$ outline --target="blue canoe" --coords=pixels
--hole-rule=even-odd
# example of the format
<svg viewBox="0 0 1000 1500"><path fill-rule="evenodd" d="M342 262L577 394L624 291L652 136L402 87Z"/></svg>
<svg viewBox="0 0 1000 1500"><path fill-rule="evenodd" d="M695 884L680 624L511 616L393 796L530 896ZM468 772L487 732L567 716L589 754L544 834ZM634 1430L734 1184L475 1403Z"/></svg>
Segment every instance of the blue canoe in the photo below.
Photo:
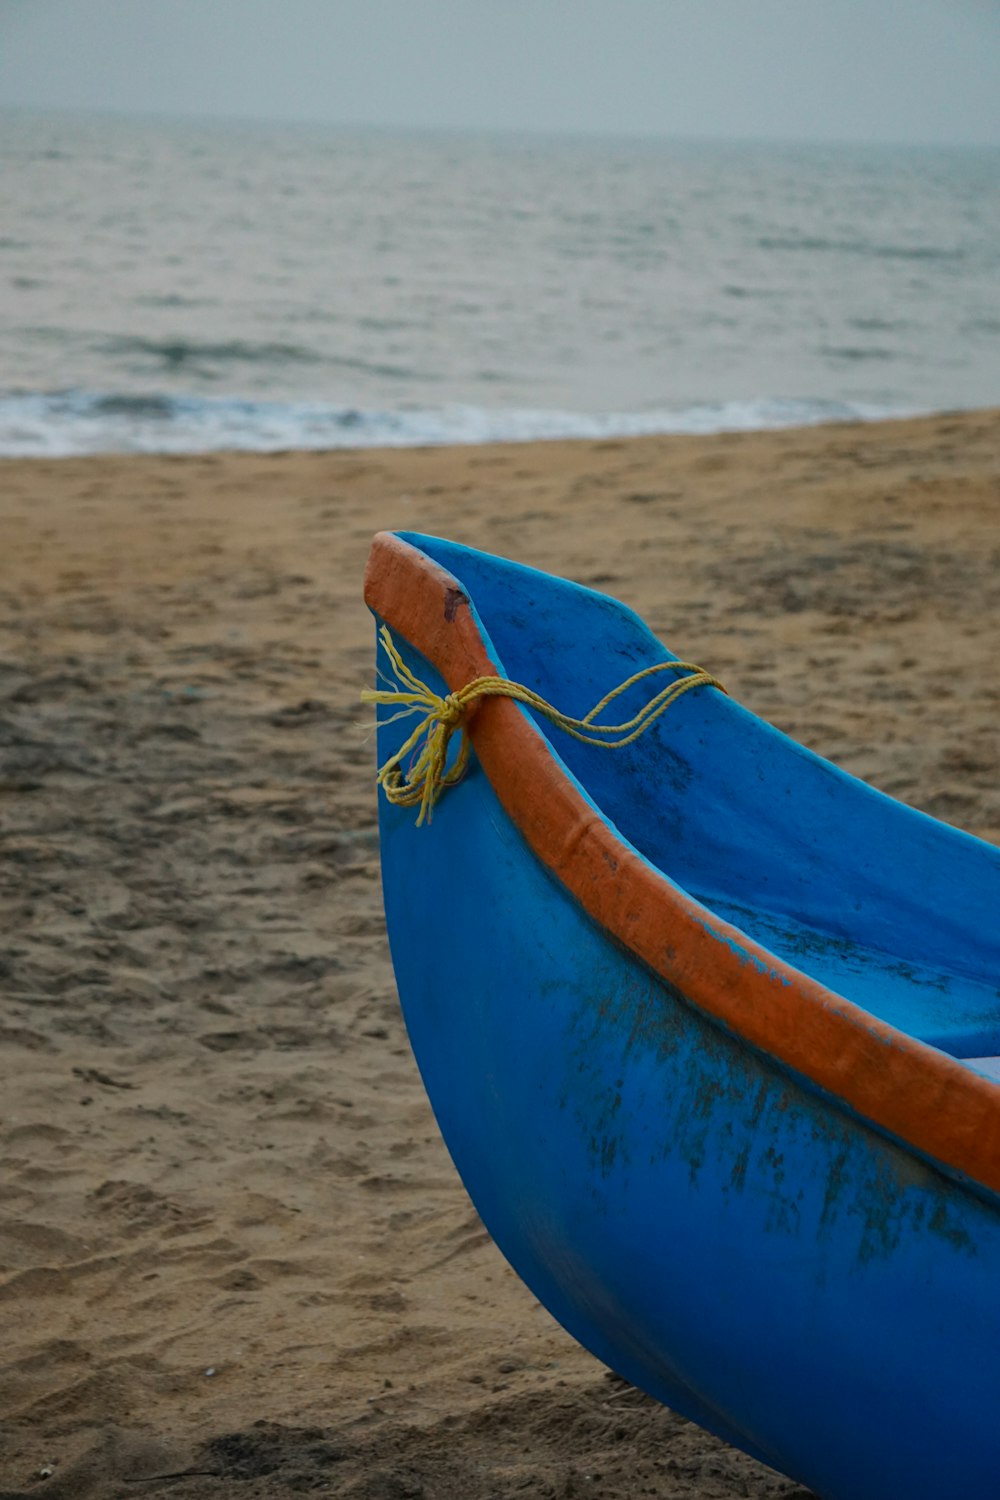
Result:
<svg viewBox="0 0 1000 1500"><path fill-rule="evenodd" d="M630 747L613 751L577 743L516 702L489 696L470 712L468 774L439 800L429 824L379 795L385 912L399 992L416 1059L453 1160L491 1235L532 1291L582 1344L631 1383L830 1500L997 1500L1000 1475L1000 851L890 799L823 761L709 686L687 694ZM576 717L638 668L671 658L634 613L603 595L452 543L415 535L379 535L366 572L366 600L414 675L442 695L490 673L522 683ZM380 708L379 764L397 752L413 725ZM635 712L650 689L638 686L624 712Z"/></svg>

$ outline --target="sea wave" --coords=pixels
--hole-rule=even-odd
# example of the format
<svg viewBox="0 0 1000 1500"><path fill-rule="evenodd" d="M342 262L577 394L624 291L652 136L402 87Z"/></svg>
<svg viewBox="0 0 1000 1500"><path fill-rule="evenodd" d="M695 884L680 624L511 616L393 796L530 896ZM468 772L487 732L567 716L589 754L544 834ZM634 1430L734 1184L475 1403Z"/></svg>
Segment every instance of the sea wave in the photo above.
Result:
<svg viewBox="0 0 1000 1500"><path fill-rule="evenodd" d="M913 245L889 243L874 243L867 239L849 239L821 236L795 235L761 235L757 241L759 248L769 252L823 252L839 256L856 256L885 260L941 262L960 262L968 256L964 246Z"/></svg>
<svg viewBox="0 0 1000 1500"><path fill-rule="evenodd" d="M112 356L148 358L172 370L185 366L198 366L239 363L271 366L292 363L320 363L321 356L309 348L282 341L261 342L243 339L201 340L179 337L155 338L133 335L115 335L101 338L99 345L103 352Z"/></svg>
<svg viewBox="0 0 1000 1500"><path fill-rule="evenodd" d="M53 457L110 452L175 453L238 450L266 452L280 450L428 446L435 445L761 430L912 415L914 410L823 400L745 400L629 412L587 413L554 410L494 409L455 404L440 407L370 410L311 402L270 402L246 399L164 395L156 392L129 394L73 390L58 392L0 392L0 456Z"/></svg>

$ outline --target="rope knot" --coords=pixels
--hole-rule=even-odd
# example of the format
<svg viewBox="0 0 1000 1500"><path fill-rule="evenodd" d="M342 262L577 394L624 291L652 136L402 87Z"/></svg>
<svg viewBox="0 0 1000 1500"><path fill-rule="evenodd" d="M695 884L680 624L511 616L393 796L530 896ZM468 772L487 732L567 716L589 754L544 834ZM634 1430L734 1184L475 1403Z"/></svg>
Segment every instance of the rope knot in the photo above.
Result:
<svg viewBox="0 0 1000 1500"><path fill-rule="evenodd" d="M468 707L457 694L449 693L439 701L440 707L436 717L439 724L452 730L457 727L465 716Z"/></svg>
<svg viewBox="0 0 1000 1500"><path fill-rule="evenodd" d="M422 717L399 750L382 765L376 777L391 804L419 807L418 825L431 820L433 809L445 789L459 783L467 768L469 744L466 720L470 706L483 696L503 696L517 701L580 742L608 749L623 748L638 739L678 698L693 687L711 686L726 692L721 683L701 667L673 659L640 670L606 694L582 720L566 716L526 686L495 676L477 677L455 692L437 695L407 667L395 645L388 627L383 624L379 633L398 687L380 671L389 688L362 691L361 700L390 706L398 711L383 723L418 713ZM624 723L607 725L597 722L608 705L637 682L660 672L680 673ZM447 765L450 742L456 730L460 733L460 747L450 770Z"/></svg>

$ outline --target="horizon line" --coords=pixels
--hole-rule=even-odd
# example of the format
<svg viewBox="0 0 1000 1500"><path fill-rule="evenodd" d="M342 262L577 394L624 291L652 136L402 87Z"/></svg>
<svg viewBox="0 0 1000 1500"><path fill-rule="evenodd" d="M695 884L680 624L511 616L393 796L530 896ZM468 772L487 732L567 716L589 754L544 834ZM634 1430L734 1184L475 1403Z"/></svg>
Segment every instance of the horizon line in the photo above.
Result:
<svg viewBox="0 0 1000 1500"><path fill-rule="evenodd" d="M884 149L960 151L1000 151L1000 140L970 139L930 139L738 132L726 134L697 131L593 128L581 125L524 126L463 122L345 119L309 115L259 114L137 108L130 106L42 103L0 99L0 113L99 119L154 124L328 130L333 132L405 135L444 135L454 137L498 137L513 140L534 140L636 144L793 147L845 149Z"/></svg>

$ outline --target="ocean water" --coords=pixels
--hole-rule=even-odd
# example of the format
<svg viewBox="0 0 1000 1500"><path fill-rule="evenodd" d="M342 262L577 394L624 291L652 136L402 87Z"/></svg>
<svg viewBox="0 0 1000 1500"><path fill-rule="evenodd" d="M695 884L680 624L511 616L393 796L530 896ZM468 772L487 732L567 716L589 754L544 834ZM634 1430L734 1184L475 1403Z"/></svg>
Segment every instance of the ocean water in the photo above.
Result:
<svg viewBox="0 0 1000 1500"><path fill-rule="evenodd" d="M749 428L1000 404L1000 152L639 142L362 132L304 127L177 123L16 113L0 117L0 454L355 446Z"/></svg>

